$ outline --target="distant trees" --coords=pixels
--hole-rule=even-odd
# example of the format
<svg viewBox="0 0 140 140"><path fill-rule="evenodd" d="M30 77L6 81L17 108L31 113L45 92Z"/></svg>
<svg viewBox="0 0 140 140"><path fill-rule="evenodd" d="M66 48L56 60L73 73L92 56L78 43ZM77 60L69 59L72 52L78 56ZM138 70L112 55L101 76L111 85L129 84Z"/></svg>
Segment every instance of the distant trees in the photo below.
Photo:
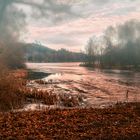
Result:
<svg viewBox="0 0 140 140"><path fill-rule="evenodd" d="M121 25L114 27L111 26L107 28L102 36L94 38L91 42L91 38L90 41L86 47L85 53L86 53L88 57L89 55L92 62L93 60L94 64L100 64L100 67L113 68L113 67L122 68L133 68L138 69L136 68L140 67L140 22L133 20L129 21L127 21L127 22ZM88 49L88 54L87 52Z"/></svg>
<svg viewBox="0 0 140 140"><path fill-rule="evenodd" d="M19 49L23 46L20 46L20 40L21 30L22 32L26 24L26 16L28 16L28 12L26 12L26 8L24 9L23 7L27 6L29 9L30 7L33 16L32 17L36 18L40 18L42 17L48 19L48 16L52 16L52 13L57 11L57 13L62 13L64 10L65 15L69 15L70 11L69 7L66 8L68 9L63 8L64 4L59 4L54 1L50 0L37 1L31 0L33 1L23 0L0 0L0 63L2 63L9 68L19 68L24 66L23 55L22 49ZM38 58L41 61L43 59L41 53ZM51 8L53 7L57 7L57 9L55 8ZM55 21L55 17L54 15L54 19Z"/></svg>
<svg viewBox="0 0 140 140"><path fill-rule="evenodd" d="M42 44L38 44L32 43L34 44L27 44L24 46L25 52L25 57L27 62L80 62L84 61L85 57L86 56L82 53L71 52L65 49L61 49L57 51L41 45Z"/></svg>

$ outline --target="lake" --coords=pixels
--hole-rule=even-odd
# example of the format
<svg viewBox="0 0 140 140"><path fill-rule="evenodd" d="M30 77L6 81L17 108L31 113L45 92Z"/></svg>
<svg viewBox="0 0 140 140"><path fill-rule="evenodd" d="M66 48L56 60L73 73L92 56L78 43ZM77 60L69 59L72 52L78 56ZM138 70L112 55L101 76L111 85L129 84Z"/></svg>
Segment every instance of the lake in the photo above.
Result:
<svg viewBox="0 0 140 140"><path fill-rule="evenodd" d="M133 102L140 101L140 74L139 72L135 72L122 70L102 70L90 68L82 67L79 66L80 63L27 63L27 68L38 72L51 73L50 75L43 78L44 81L48 81L51 83L46 85L40 85L35 83L32 85L38 88L45 89L49 91L53 91L57 94L59 93L72 94L74 95L79 94L83 96L85 101L87 102L89 106L98 107L103 107L109 105L111 105L118 102Z"/></svg>

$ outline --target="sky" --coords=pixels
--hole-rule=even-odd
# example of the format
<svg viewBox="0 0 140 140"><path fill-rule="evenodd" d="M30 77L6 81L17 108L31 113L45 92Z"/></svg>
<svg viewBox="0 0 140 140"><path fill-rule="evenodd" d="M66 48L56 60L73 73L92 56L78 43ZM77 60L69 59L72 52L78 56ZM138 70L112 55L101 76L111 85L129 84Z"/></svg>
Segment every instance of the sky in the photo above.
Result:
<svg viewBox="0 0 140 140"><path fill-rule="evenodd" d="M92 36L97 35L95 36L101 35L108 26L114 26L119 24L123 24L126 21L133 19L138 19L139 21L140 15L140 0L46 0L45 6L47 6L47 9L44 13L43 9L41 14L35 9L31 9L28 7L24 7L24 9L28 15L27 20L27 26L26 30L23 34L23 39L28 42L35 42L39 41L42 44L54 49L59 49L64 48L68 50L77 52L83 50L87 42ZM36 0L31 0L34 1Z"/></svg>

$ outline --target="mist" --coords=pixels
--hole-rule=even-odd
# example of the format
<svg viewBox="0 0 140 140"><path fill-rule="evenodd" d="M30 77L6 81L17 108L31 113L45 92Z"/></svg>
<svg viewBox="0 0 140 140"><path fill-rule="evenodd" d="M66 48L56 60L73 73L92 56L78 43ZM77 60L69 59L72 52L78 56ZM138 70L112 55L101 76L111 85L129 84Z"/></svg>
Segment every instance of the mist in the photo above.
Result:
<svg viewBox="0 0 140 140"><path fill-rule="evenodd" d="M132 67L138 68L140 65L140 22L137 20L131 20L122 24L114 26L110 26L104 31L103 35L99 36L100 37L95 36L91 38L93 41L92 46L88 44L87 46L93 47L92 48L93 51L94 49L94 58L93 60L98 62L99 63L101 67L121 67L125 68ZM87 53L88 56L89 54L89 52L85 52Z"/></svg>
<svg viewBox="0 0 140 140"><path fill-rule="evenodd" d="M17 62L18 60L18 58L23 60L22 57L25 57L22 55L18 55L16 56L17 60L12 58L10 59L10 57L14 56L9 54L14 54L15 50L16 49L20 51L21 52L20 48L22 48L21 37L22 33L26 31L26 27L27 23L26 21L26 17L33 16L33 18L46 18L44 19L50 18L48 17L53 15L49 13L60 13L60 17L58 16L54 16L53 20L58 21L58 23L60 18L61 20L61 13L65 13L64 15L66 18L66 15L72 15L71 8L70 10L70 5L67 5L63 3L59 4L53 0L36 1L20 0L0 0L0 47L1 51L0 52L0 56L1 62L4 62L8 67L9 63L7 65L5 59L8 57L9 60L13 63L17 64L16 60ZM31 10L31 15L24 10L25 7L29 7ZM17 65L16 68L20 67L20 66L24 65L19 64L19 66ZM24 9L19 7L23 7L24 5ZM14 64L9 64L12 66ZM10 60L15 60L13 61Z"/></svg>

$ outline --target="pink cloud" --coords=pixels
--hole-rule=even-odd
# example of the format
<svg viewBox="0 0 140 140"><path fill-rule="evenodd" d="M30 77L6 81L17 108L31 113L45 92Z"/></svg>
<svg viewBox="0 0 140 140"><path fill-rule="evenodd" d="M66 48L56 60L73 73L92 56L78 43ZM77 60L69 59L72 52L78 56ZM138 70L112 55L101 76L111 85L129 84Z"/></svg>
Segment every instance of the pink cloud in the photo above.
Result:
<svg viewBox="0 0 140 140"><path fill-rule="evenodd" d="M69 49L75 51L81 50L81 48L83 48L90 36L91 37L93 35L97 35L102 33L108 26L113 25L113 26L119 24L123 23L128 20L133 19L139 19L140 15L140 12L135 12L137 11L131 12L128 14L117 15L110 14L112 10L118 9L119 11L119 8L127 7L131 6L129 4L124 5L121 3L117 3L119 4L113 4L106 8L104 8L92 14L88 17L84 18L80 18L72 21L66 22L62 24L54 26L48 26L42 25L42 27L38 26L34 26L30 25L28 27L28 36L29 34L27 41L31 42L35 40L39 40L44 43L50 47L55 49L64 48ZM62 41L61 41L57 44L53 42L53 38L55 41L55 38L61 38ZM66 38L70 39L67 43L65 40L66 40ZM71 40L73 40L73 43L70 43ZM105 15L109 14L111 15L107 16ZM63 42L64 39L64 43Z"/></svg>

